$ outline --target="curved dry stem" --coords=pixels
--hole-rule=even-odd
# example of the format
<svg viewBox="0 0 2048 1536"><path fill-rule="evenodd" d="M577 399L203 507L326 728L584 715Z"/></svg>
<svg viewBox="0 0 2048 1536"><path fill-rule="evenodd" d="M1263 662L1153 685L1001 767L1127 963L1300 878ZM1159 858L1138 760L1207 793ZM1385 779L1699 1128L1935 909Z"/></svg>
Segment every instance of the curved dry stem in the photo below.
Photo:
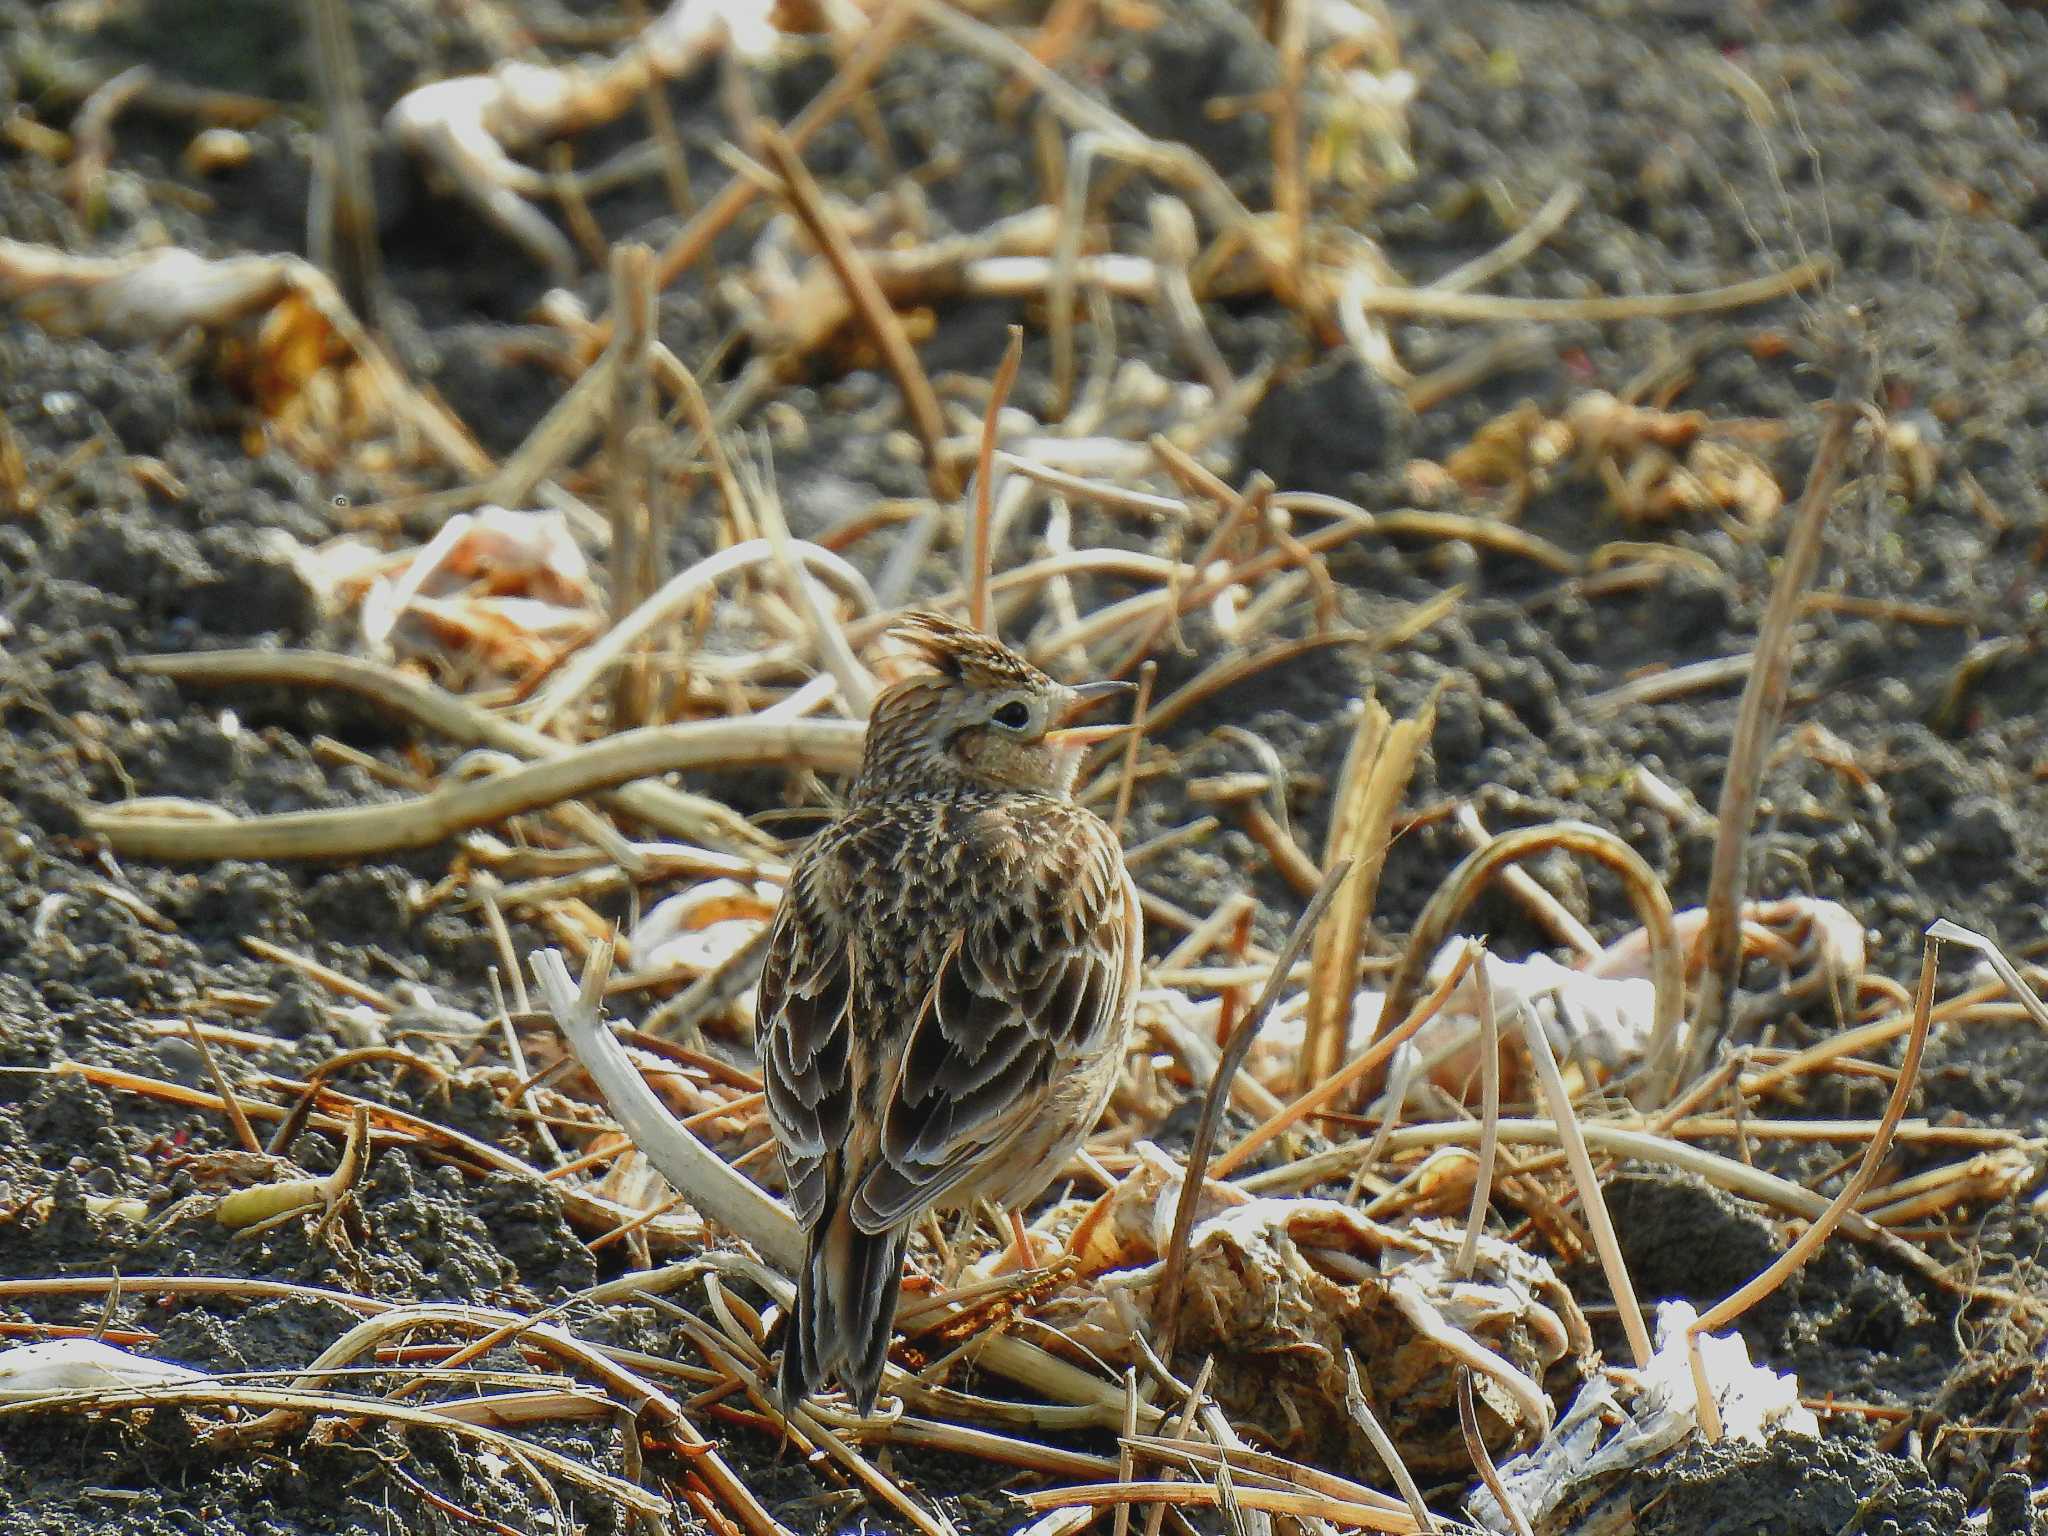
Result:
<svg viewBox="0 0 2048 1536"><path fill-rule="evenodd" d="M1468 1369L1459 1369L1457 1389L1460 1423L1467 1450L1483 1483L1511 1524L1516 1536L1534 1536L1526 1518L1511 1499L1486 1448L1477 1417L1472 1381L1473 1373Z"/></svg>
<svg viewBox="0 0 2048 1536"><path fill-rule="evenodd" d="M538 731L497 716L456 695L417 680L392 667L336 653L309 651L267 651L250 649L192 654L162 654L131 657L127 665L134 671L186 683L336 688L351 692L466 746L489 746L530 759L554 758L570 750L565 744ZM648 780L619 786L602 797L616 808L656 829L686 840L754 853L773 845L740 816L719 802Z"/></svg>
<svg viewBox="0 0 2048 1536"><path fill-rule="evenodd" d="M243 1300L286 1299L326 1303L363 1315L376 1315L396 1308L399 1304L346 1291L287 1282L238 1277L191 1275L125 1275L55 1276L0 1281L0 1301L10 1302L39 1297L104 1295L116 1291L131 1298L146 1295L224 1296Z"/></svg>
<svg viewBox="0 0 2048 1536"><path fill-rule="evenodd" d="M71 1409L96 1413L181 1406L279 1409L298 1413L381 1419L418 1428L435 1429L487 1446L511 1459L527 1458L561 1479L617 1501L626 1509L658 1521L669 1514L668 1504L632 1482L598 1470L556 1450L438 1410L337 1393L214 1383L210 1381L162 1384L139 1390L68 1392L0 1405L0 1417L56 1409Z"/></svg>
<svg viewBox="0 0 2048 1536"><path fill-rule="evenodd" d="M1418 1529L1430 1536L1437 1536L1438 1528L1424 1501L1420 1490L1392 1438L1373 1413L1364 1392L1355 1355L1348 1347L1344 1350L1345 1371L1345 1398L1347 1409L1355 1425L1365 1434L1373 1449L1392 1476Z"/></svg>
<svg viewBox="0 0 2048 1536"><path fill-rule="evenodd" d="M1457 321L1608 322L1644 318L1670 318L1723 311L1768 302L1824 281L1837 265L1830 256L1807 260L1777 273L1690 293L1602 296L1583 299L1535 298L1381 286L1360 294L1357 301L1366 312Z"/></svg>
<svg viewBox="0 0 2048 1536"><path fill-rule="evenodd" d="M1946 918L1936 919L1926 932L1934 939L1962 944L1978 952L2005 985L2024 1013L2044 1029L2048 1029L2048 1007L2011 962L1990 938Z"/></svg>
<svg viewBox="0 0 2048 1536"><path fill-rule="evenodd" d="M1421 1337L1437 1347L1448 1361L1482 1376L1513 1401L1523 1423L1533 1426L1539 1439L1554 1423L1554 1409L1538 1381L1475 1336L1454 1325L1416 1283L1396 1273L1388 1284L1388 1295L1401 1315Z"/></svg>
<svg viewBox="0 0 2048 1536"><path fill-rule="evenodd" d="M601 1019L602 1000L611 969L612 946L599 945L578 986L557 950L544 949L529 957L547 1008L624 1131L653 1166L704 1216L742 1237L785 1273L794 1273L804 1258L802 1230L787 1209L706 1147L671 1115L624 1052L610 1038Z"/></svg>
<svg viewBox="0 0 2048 1536"><path fill-rule="evenodd" d="M800 149L779 131L771 128L761 133L758 146L782 182L782 193L839 280L903 396L906 410L923 448L928 479L938 500L949 500L959 492L956 473L944 454L945 422L941 406L900 318L890 305L872 269L854 243L802 161Z"/></svg>
<svg viewBox="0 0 2048 1536"><path fill-rule="evenodd" d="M847 774L856 770L864 727L857 721L798 720L772 723L744 720L720 720L636 729L479 783L456 785L405 801L343 810L306 811L223 821L126 813L120 806L102 807L82 819L119 854L165 860L354 858L435 844L461 831L666 772L698 768L779 764Z"/></svg>
<svg viewBox="0 0 2048 1536"><path fill-rule="evenodd" d="M1582 575L1586 562L1556 543L1499 520L1456 513L1401 509L1372 513L1342 498L1311 492L1281 492L1272 497L1272 505L1279 510L1335 517L1347 522L1362 520L1375 531L1393 537L1406 536L1467 543L1477 548L1527 559L1562 576Z"/></svg>
<svg viewBox="0 0 2048 1536"><path fill-rule="evenodd" d="M1501 244L1465 262L1426 285L1428 291L1440 293L1464 292L1483 285L1521 263L1572 216L1583 196L1584 188L1580 183L1566 181L1554 189L1543 205Z"/></svg>
<svg viewBox="0 0 2048 1536"><path fill-rule="evenodd" d="M994 462L1037 483L1080 499L1153 517L1185 517L1189 511L1186 503L1175 498L1129 488L1103 480L1090 478L1037 461L1018 452L1000 451L991 455Z"/></svg>
<svg viewBox="0 0 2048 1536"><path fill-rule="evenodd" d="M611 1358L604 1350L579 1339L543 1319L494 1308L451 1304L420 1303L393 1308L360 1322L327 1347L286 1390L316 1392L331 1373L377 1348L387 1338L426 1326L450 1327L482 1335L443 1366L512 1338L532 1344L601 1383L614 1402L675 1441L707 1483L755 1536L787 1536L782 1527L694 1428L673 1396ZM303 1415L282 1406L256 1420L223 1426L206 1439L216 1452L242 1448L290 1429ZM403 1387L386 1402L406 1395Z"/></svg>
<svg viewBox="0 0 2048 1536"><path fill-rule="evenodd" d="M1889 1153L1895 1131L1915 1087L1929 1029L1939 940L1931 934L1925 942L1921 972L1915 998L1914 1020L1896 1083L1876 1134L1872 1137L1854 1174L1802 1235L1768 1268L1730 1296L1700 1315L1687 1331L1690 1338L1724 1328L1770 1294L1806 1264L1867 1191Z"/></svg>
<svg viewBox="0 0 2048 1536"><path fill-rule="evenodd" d="M1503 885L1550 934L1553 940L1576 951L1585 965L1600 959L1604 948L1585 926L1561 902L1519 866L1502 872ZM1491 836L1472 802L1465 800L1457 804L1452 821L1471 848L1483 847Z"/></svg>
<svg viewBox="0 0 2048 1536"><path fill-rule="evenodd" d="M811 646L823 668L834 680L843 703L852 715L866 718L878 688L874 678L858 658L836 614L830 611L794 551L765 436L761 439L762 461L743 453L736 466L737 479L750 495L755 515L772 548L792 604L810 632Z"/></svg>
<svg viewBox="0 0 2048 1536"><path fill-rule="evenodd" d="M1498 871L1557 848L1605 863L1622 878L1648 941L1651 977L1656 996L1649 1060L1653 1072L1674 1053L1684 1004L1683 963L1670 898L1648 863L1618 836L1587 822L1556 822L1499 834L1464 859L1431 897L1390 981L1380 1021L1403 1018L1431 958L1451 935L1454 925Z"/></svg>

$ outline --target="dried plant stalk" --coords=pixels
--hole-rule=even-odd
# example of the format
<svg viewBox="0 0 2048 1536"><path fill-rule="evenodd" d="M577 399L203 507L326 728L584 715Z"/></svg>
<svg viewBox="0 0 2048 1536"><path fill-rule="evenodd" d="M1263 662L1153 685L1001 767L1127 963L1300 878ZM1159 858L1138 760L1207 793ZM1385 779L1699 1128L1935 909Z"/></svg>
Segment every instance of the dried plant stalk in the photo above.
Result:
<svg viewBox="0 0 2048 1536"><path fill-rule="evenodd" d="M1991 939L1943 917L1931 925L1927 931L1933 939L1962 944L1980 953L2030 1018L2043 1028L2048 1030L2048 1007Z"/></svg>
<svg viewBox="0 0 2048 1536"><path fill-rule="evenodd" d="M1236 1487L1228 1493L1242 1510L1294 1516L1304 1521L1327 1521L1339 1526L1377 1532L1412 1533L1418 1529L1404 1509L1397 1513L1320 1494L1262 1487ZM1091 1485L1023 1494L1019 1500L1030 1510L1045 1511L1074 1506L1100 1507L1121 1504L1161 1504L1199 1509L1224 1507L1226 1499L1225 1486L1189 1482L1137 1481L1124 1483Z"/></svg>
<svg viewBox="0 0 2048 1536"><path fill-rule="evenodd" d="M1380 1033L1366 1051L1260 1124L1215 1163L1215 1177L1227 1177L1275 1137L1303 1119L1333 1103L1355 1083L1368 1075L1442 1010L1482 951L1479 946L1468 941L1463 952L1432 990L1392 1031Z"/></svg>
<svg viewBox="0 0 2048 1536"><path fill-rule="evenodd" d="M992 555L991 536L994 516L992 476L1001 415L1022 360L1023 328L1013 325L994 381L979 441L974 493L972 538L969 542L969 565L965 579L970 596L969 618L976 629L992 635L990 593Z"/></svg>
<svg viewBox="0 0 2048 1536"><path fill-rule="evenodd" d="M1485 979L1482 954L1482 981L1475 991L1480 1028L1482 1087L1482 1126L1475 1179L1466 1228L1456 1262L1455 1273L1468 1279L1472 1272L1489 1205L1498 1154L1500 1107L1500 1077L1499 1036L1491 985Z"/></svg>
<svg viewBox="0 0 2048 1536"><path fill-rule="evenodd" d="M311 215L314 225L308 244L315 261L333 273L346 301L373 331L380 327L382 274L370 164L372 140L360 61L349 19L349 7L340 0L305 0L314 58L316 85L326 133L323 143L325 187L316 192Z"/></svg>
<svg viewBox="0 0 2048 1536"><path fill-rule="evenodd" d="M903 326L871 269L836 217L790 141L772 128L762 134L761 147L782 182L785 196L837 276L902 393L911 422L923 446L927 472L935 495L942 501L951 500L960 491L955 470L943 453L944 417L928 377Z"/></svg>
<svg viewBox="0 0 2048 1536"><path fill-rule="evenodd" d="M866 717L878 690L875 680L855 654L842 625L824 601L815 582L798 559L770 464L758 463L744 454L735 466L738 483L772 549L795 610L809 630L817 657L834 681L844 706L856 716Z"/></svg>
<svg viewBox="0 0 2048 1536"><path fill-rule="evenodd" d="M0 516L26 516L34 511L37 499L31 483L24 452L19 438L4 416L0 416Z"/></svg>
<svg viewBox="0 0 2048 1536"><path fill-rule="evenodd" d="M1472 1383L1473 1373L1469 1367L1460 1367L1458 1373L1458 1403L1461 1429L1468 1452L1483 1483L1501 1510L1505 1512L1517 1536L1535 1536L1528 1521L1510 1497L1486 1448L1478 1421Z"/></svg>
<svg viewBox="0 0 2048 1536"><path fill-rule="evenodd" d="M1820 557L1827 517L1850 450L1852 432L1871 387L1867 364L1843 370L1761 627L1731 746L1718 813L1719 826L1709 889L1707 926L1702 936L1703 977L1686 1075L1696 1075L1727 1028L1741 960L1740 922L1748 837L1760 795L1764 761L1784 708L1789 681L1793 627L1801 613L1803 595ZM1674 1091L1681 1074L1675 1057L1652 1061L1664 1074L1664 1096Z"/></svg>
<svg viewBox="0 0 2048 1536"><path fill-rule="evenodd" d="M1592 1236L1638 1368L1646 1370L1654 1353L1586 1144L1586 1140L1545 1031L1531 1008L1524 1005L1514 1010L1533 1064L1559 1132ZM1484 996L1492 984L1483 963L1479 989ZM1488 1135L1498 1138L1498 1114Z"/></svg>
<svg viewBox="0 0 2048 1536"><path fill-rule="evenodd" d="M1346 1047L1360 971L1365 930L1372 912L1395 811L1413 773L1417 754L1434 729L1434 698L1416 716L1396 722L1375 699L1367 699L1344 762L1323 861L1326 868L1349 861L1355 872L1332 906L1330 920L1318 930L1313 946L1304 1038L1293 1091L1304 1093L1336 1072Z"/></svg>
<svg viewBox="0 0 2048 1536"><path fill-rule="evenodd" d="M525 1457L556 1477L619 1503L627 1512L657 1520L669 1515L668 1504L639 1486L534 1441L515 1438L489 1426L468 1422L461 1416L355 1395L239 1384L219 1384L209 1379L191 1383L166 1383L139 1390L53 1394L50 1398L0 1404L0 1417L39 1412L59 1405L101 1413L129 1410L219 1407L245 1410L267 1408L334 1417L344 1421L372 1418L413 1427L436 1430L485 1446L511 1463Z"/></svg>
<svg viewBox="0 0 2048 1536"><path fill-rule="evenodd" d="M653 471L654 391L651 351L654 339L653 252L636 242L614 250L611 265L613 311L618 321L611 407L607 424L607 454L610 476L610 616L615 626L634 614L662 584L662 568L666 562L666 528L655 503L659 488ZM615 730L653 722L654 684L647 646L635 643L613 685L611 718Z"/></svg>
<svg viewBox="0 0 2048 1536"><path fill-rule="evenodd" d="M890 57L917 15L920 0L893 0L869 24L858 45L843 59L836 77L784 130L789 147L800 153L816 135L866 92L874 75ZM660 252L656 268L657 282L665 288L710 250L714 241L751 203L762 187L753 177L736 176L686 223Z"/></svg>
<svg viewBox="0 0 2048 1536"><path fill-rule="evenodd" d="M1373 287L1361 294L1358 302L1370 313L1459 321L1608 322L1647 318L1668 319L1735 309L1765 303L1822 282L1834 272L1836 264L1831 256L1807 260L1776 273L1694 292L1641 295L1598 296L1580 299L1524 297L1450 292L1435 288Z"/></svg>
<svg viewBox="0 0 2048 1536"><path fill-rule="evenodd" d="M1361 1381L1355 1355L1347 1348L1344 1353L1346 1374L1345 1399L1348 1411L1392 1476L1418 1529L1430 1536L1437 1536L1439 1528L1425 1504L1420 1490L1392 1438L1372 1411Z"/></svg>
<svg viewBox="0 0 2048 1536"><path fill-rule="evenodd" d="M650 1162L702 1213L752 1242L770 1262L791 1273L802 1260L802 1236L788 1210L678 1126L622 1051L597 1049L603 1029L600 1003L611 968L611 948L601 945L578 986L557 951L541 950L530 961L547 1007L624 1130Z"/></svg>

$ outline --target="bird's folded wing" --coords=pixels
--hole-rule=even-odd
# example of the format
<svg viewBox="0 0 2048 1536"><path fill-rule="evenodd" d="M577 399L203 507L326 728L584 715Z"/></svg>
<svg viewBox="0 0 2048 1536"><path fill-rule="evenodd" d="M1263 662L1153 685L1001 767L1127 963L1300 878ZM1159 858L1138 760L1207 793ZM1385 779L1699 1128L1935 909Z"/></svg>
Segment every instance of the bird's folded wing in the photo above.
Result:
<svg viewBox="0 0 2048 1536"><path fill-rule="evenodd" d="M791 1198L800 1222L808 1229L819 1222L826 1200L826 1158L847 1140L852 1106L850 1009L854 990L844 919L823 896L816 863L797 866L775 921L757 994L757 1018L761 1021L764 1091L776 1130Z"/></svg>
<svg viewBox="0 0 2048 1536"><path fill-rule="evenodd" d="M1002 1144L1041 1111L1054 1080L1085 1058L1122 1015L1132 980L1135 935L1119 855L1107 829L1096 823L1059 878L1021 882L1013 895L981 908L954 937L912 1030L883 1109L879 1159L855 1188L851 1214L858 1229L876 1234L913 1217L1001 1155Z"/></svg>

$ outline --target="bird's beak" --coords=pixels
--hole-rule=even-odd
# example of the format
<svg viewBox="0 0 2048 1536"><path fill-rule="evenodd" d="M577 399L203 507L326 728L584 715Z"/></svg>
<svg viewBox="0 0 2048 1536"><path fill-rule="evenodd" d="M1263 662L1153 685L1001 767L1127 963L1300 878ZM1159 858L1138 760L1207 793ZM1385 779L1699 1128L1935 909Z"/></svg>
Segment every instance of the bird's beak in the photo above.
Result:
<svg viewBox="0 0 2048 1536"><path fill-rule="evenodd" d="M1059 748L1081 748L1118 737L1132 729L1132 721L1091 725L1065 725L1047 733L1047 742ZM1104 681L1073 686L1070 690L1075 700L1068 712L1068 719L1084 713L1096 704L1105 700L1137 693L1135 684L1119 681Z"/></svg>

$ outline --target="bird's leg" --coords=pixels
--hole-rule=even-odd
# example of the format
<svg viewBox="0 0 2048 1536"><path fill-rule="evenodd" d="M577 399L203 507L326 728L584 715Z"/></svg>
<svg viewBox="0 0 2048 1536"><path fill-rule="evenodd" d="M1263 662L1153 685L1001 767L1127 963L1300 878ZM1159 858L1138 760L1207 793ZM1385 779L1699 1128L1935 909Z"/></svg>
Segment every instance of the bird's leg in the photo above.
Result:
<svg viewBox="0 0 2048 1536"><path fill-rule="evenodd" d="M1031 1269L1035 1262L1027 1232L1020 1213L1013 1208L1007 1211L1012 1242L1009 1267L1022 1271Z"/></svg>
<svg viewBox="0 0 2048 1536"><path fill-rule="evenodd" d="M936 1211L926 1212L921 1223L925 1234L939 1260L940 1272L949 1287L957 1282L960 1265L954 1246L947 1238L940 1215Z"/></svg>
<svg viewBox="0 0 2048 1536"><path fill-rule="evenodd" d="M1019 1212L1007 1206L999 1207L986 1197L978 1197L977 1203L1000 1232L1007 1221L1010 1240L1007 1253L991 1266L989 1273L993 1275L1031 1269L1035 1263L1029 1238Z"/></svg>

